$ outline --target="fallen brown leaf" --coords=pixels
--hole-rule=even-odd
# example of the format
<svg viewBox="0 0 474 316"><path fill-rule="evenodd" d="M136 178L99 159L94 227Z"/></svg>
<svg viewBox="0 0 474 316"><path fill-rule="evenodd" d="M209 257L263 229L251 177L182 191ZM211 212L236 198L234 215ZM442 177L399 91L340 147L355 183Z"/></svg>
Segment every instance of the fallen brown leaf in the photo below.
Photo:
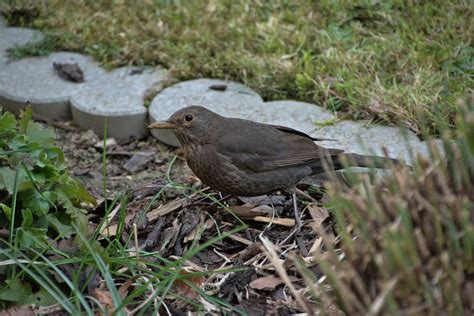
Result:
<svg viewBox="0 0 474 316"><path fill-rule="evenodd" d="M0 316L34 316L35 314L32 307L30 306L14 306L7 309L1 310L0 311Z"/></svg>
<svg viewBox="0 0 474 316"><path fill-rule="evenodd" d="M284 283L284 282L281 278L277 277L274 275L267 275L269 276L262 277L255 280L250 283L250 287L254 289L260 290L267 289L274 289L279 285ZM293 281L291 282L298 280L294 277L289 277L290 281Z"/></svg>
<svg viewBox="0 0 474 316"><path fill-rule="evenodd" d="M110 293L111 292L97 288L91 291L91 295L99 301L99 303L103 305L107 310L111 315L115 310L113 305L113 301ZM104 315L103 313L99 313L99 315Z"/></svg>
<svg viewBox="0 0 474 316"><path fill-rule="evenodd" d="M107 310L110 313L108 314L112 314L116 311L114 306L112 297L109 291L97 288L91 291L91 295L97 299ZM129 279L118 289L118 293L121 299L123 299L127 296L128 292L128 289L132 284L139 276L136 276ZM103 315L105 314L99 313L99 315Z"/></svg>
<svg viewBox="0 0 474 316"><path fill-rule="evenodd" d="M183 296L192 300L199 298L199 292L189 285L182 279L177 279L174 284L178 295ZM200 275L196 276L189 272L182 269L179 273L181 275L191 275L185 278L188 282L192 283L195 287L200 288L202 287L205 281L204 276Z"/></svg>

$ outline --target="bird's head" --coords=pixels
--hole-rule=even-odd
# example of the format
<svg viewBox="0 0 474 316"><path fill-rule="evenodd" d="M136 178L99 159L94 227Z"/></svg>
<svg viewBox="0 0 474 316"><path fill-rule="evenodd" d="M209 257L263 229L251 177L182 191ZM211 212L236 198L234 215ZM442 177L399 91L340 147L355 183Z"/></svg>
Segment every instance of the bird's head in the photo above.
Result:
<svg viewBox="0 0 474 316"><path fill-rule="evenodd" d="M183 146L195 144L196 145L210 143L214 138L217 132L214 127L219 126L218 121L224 118L223 117L201 106L188 106L177 111L165 122L155 122L147 126L151 129L172 129Z"/></svg>

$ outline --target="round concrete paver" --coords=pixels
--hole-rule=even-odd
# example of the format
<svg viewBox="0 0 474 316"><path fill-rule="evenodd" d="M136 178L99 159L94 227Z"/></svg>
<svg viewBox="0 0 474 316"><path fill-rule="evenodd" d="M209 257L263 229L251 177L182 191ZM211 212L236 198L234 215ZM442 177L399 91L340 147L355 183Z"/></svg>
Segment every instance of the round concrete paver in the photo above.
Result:
<svg viewBox="0 0 474 316"><path fill-rule="evenodd" d="M25 102L30 101L33 107L33 111L36 117L46 117L50 119L70 119L71 116L69 100L72 93L84 84L65 80L60 77L54 68L53 63L77 63L83 72L85 82L90 81L104 73L97 63L89 57L79 54L67 52L58 52L45 57L36 57L26 58L7 64L0 74L0 104L3 104L6 109L14 113L19 113L19 110L25 107Z"/></svg>
<svg viewBox="0 0 474 316"><path fill-rule="evenodd" d="M148 126L147 110L144 105L144 99L149 90L160 85L165 75L165 71L160 69L141 69L124 67L126 68L120 68L99 77L95 80L85 84L72 95L71 100L71 108L74 121L83 129L91 129L100 136L102 137L104 133L104 125L107 117L107 137L112 137L118 139L127 139L131 137L138 139L144 136L148 133L147 124Z"/></svg>
<svg viewBox="0 0 474 316"><path fill-rule="evenodd" d="M323 141L317 143L325 147L342 149L347 152L380 156L384 156L383 147L387 148L388 155L393 158L398 158L403 160L408 163L412 163L412 158L408 147L418 148L420 142L417 136L409 130L400 128L378 125L366 126L365 122L341 121L329 126L317 129L311 136L333 139L335 141Z"/></svg>
<svg viewBox="0 0 474 316"><path fill-rule="evenodd" d="M16 46L24 45L30 42L34 42L42 40L44 38L41 32L31 29L27 28L9 27L0 27L0 71L2 71L9 59L7 55L7 50Z"/></svg>
<svg viewBox="0 0 474 316"><path fill-rule="evenodd" d="M303 102L293 101L273 101L269 102L265 102L263 107L255 108L254 117L249 119L264 123L285 126L301 131L308 134L313 134L314 138L319 136L315 131L316 127L315 122L324 122L334 120L335 116L325 109L317 105Z"/></svg>
<svg viewBox="0 0 474 316"><path fill-rule="evenodd" d="M262 98L254 91L242 84L233 82L214 79L197 79L179 83L165 89L154 98L149 108L150 122L167 120L175 111L190 105L201 105L221 115L249 119L255 119L254 113L263 106ZM155 137L164 143L178 147L179 142L171 131L165 130L153 130L152 133Z"/></svg>

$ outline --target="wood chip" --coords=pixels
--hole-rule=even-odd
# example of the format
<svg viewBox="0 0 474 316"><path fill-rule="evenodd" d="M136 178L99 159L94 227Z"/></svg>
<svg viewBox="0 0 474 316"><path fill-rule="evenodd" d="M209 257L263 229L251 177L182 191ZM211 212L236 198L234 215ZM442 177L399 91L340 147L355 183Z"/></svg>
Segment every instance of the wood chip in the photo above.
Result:
<svg viewBox="0 0 474 316"><path fill-rule="evenodd" d="M279 225L289 227L294 227L295 225L295 219L287 218L276 218L260 216L257 216L252 219L255 221L267 223L271 223L277 225Z"/></svg>
<svg viewBox="0 0 474 316"><path fill-rule="evenodd" d="M229 238L242 243L246 245L250 246L254 244L255 243L244 238L240 237L236 235L230 235L228 236Z"/></svg>
<svg viewBox="0 0 474 316"><path fill-rule="evenodd" d="M314 222L317 226L320 226L329 215L327 210L325 208L321 207L318 206L314 204L310 204L307 208Z"/></svg>

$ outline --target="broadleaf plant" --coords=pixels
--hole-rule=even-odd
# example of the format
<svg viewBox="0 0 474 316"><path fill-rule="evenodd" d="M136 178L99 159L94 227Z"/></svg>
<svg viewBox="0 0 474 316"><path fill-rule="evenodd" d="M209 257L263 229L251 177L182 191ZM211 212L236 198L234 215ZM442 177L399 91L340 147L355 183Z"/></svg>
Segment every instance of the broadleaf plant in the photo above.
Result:
<svg viewBox="0 0 474 316"><path fill-rule="evenodd" d="M51 129L32 121L32 111L29 107L22 112L17 120L13 114L6 112L0 115L0 230L6 230L20 248L35 246L31 238L26 237L32 234L36 236L43 234L43 240L53 239L60 235L66 237L73 232L73 225L85 219L85 211L82 206L86 204L95 204L95 200L80 182L71 177L64 164L64 155L60 148L55 146L55 134ZM17 203L13 211L13 200Z"/></svg>

